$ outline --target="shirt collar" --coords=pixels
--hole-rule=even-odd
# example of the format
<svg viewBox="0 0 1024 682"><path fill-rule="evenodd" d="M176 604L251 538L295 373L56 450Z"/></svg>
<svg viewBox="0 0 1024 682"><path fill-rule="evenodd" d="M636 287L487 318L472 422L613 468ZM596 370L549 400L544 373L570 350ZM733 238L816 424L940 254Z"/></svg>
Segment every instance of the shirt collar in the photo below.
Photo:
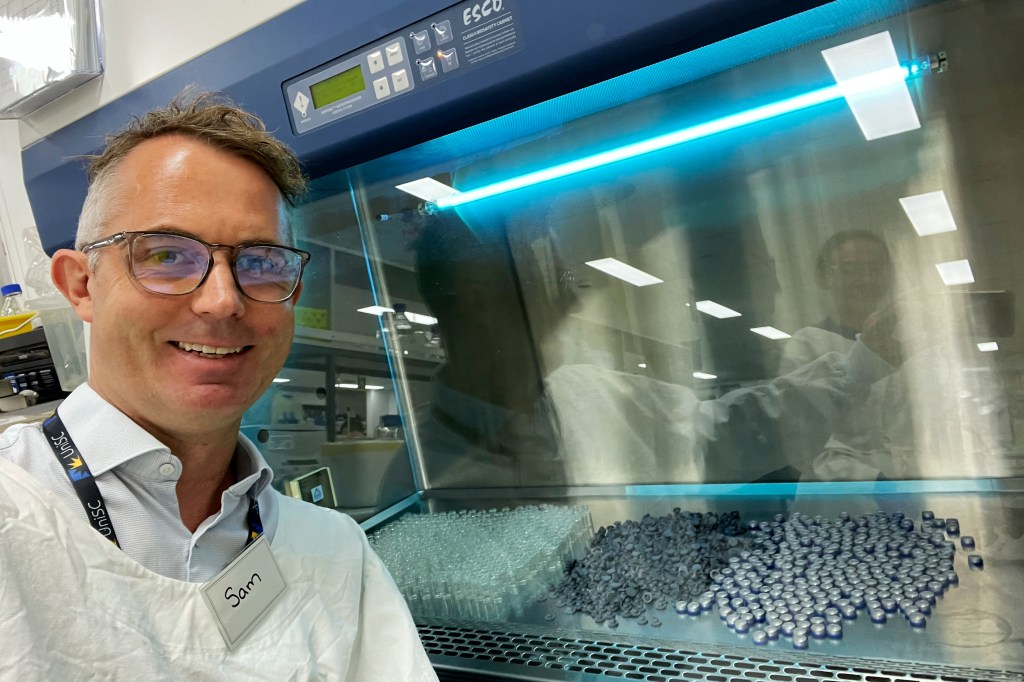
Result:
<svg viewBox="0 0 1024 682"><path fill-rule="evenodd" d="M104 399L87 384L81 384L59 405L58 412L68 433L85 459L93 475L98 476L144 454L161 452L170 454L169 448Z"/></svg>
<svg viewBox="0 0 1024 682"><path fill-rule="evenodd" d="M229 488L232 492L236 492L240 495L250 493L257 497L270 485L273 479L273 473L271 468L256 446L245 436L240 433L238 439L238 445L235 451L236 463L237 483Z"/></svg>
<svg viewBox="0 0 1024 682"><path fill-rule="evenodd" d="M76 388L59 406L59 413L68 433L85 459L93 475L99 476L144 455L153 453L171 455L169 448L111 404L86 383ZM257 448L248 438L240 434L235 452L235 463L238 482L229 490L240 495L250 493L258 496L273 480L272 470Z"/></svg>

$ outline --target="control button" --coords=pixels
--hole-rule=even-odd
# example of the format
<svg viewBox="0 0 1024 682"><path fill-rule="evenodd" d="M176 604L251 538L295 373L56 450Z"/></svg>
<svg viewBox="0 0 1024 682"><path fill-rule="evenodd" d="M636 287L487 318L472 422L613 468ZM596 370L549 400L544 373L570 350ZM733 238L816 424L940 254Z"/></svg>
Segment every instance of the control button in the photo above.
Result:
<svg viewBox="0 0 1024 682"><path fill-rule="evenodd" d="M379 72L385 68L382 52L378 50L369 54L367 57L370 74Z"/></svg>
<svg viewBox="0 0 1024 682"><path fill-rule="evenodd" d="M308 105L310 100L301 90L296 96L292 103L294 108L300 113L302 117L306 117Z"/></svg>
<svg viewBox="0 0 1024 682"><path fill-rule="evenodd" d="M416 54L420 54L430 49L431 48L429 33L425 28L423 31L409 33L412 41L414 48Z"/></svg>
<svg viewBox="0 0 1024 682"><path fill-rule="evenodd" d="M417 62L419 69L421 80L425 81L433 78L437 76L437 71L435 61L433 57L430 57L425 59L418 59Z"/></svg>
<svg viewBox="0 0 1024 682"><path fill-rule="evenodd" d="M436 44L441 45L450 42L453 38L450 20L446 20L442 22L430 24L435 36Z"/></svg>
<svg viewBox="0 0 1024 682"><path fill-rule="evenodd" d="M398 41L387 46L385 49L388 65L391 66L401 63L403 59L402 45Z"/></svg>
<svg viewBox="0 0 1024 682"><path fill-rule="evenodd" d="M437 55L441 63L443 72L447 73L459 67L459 62L456 48L452 48L446 51L439 50Z"/></svg>
<svg viewBox="0 0 1024 682"><path fill-rule="evenodd" d="M408 73L404 68L392 73L391 77L395 92L400 92L409 88L410 84Z"/></svg>
<svg viewBox="0 0 1024 682"><path fill-rule="evenodd" d="M373 83L375 94L377 99L381 99L388 96L390 93L390 88L388 83L388 79L385 77L374 80Z"/></svg>
<svg viewBox="0 0 1024 682"><path fill-rule="evenodd" d="M161 475L165 477L171 476L176 472L176 468L173 464L169 463L165 463L160 466L158 470Z"/></svg>

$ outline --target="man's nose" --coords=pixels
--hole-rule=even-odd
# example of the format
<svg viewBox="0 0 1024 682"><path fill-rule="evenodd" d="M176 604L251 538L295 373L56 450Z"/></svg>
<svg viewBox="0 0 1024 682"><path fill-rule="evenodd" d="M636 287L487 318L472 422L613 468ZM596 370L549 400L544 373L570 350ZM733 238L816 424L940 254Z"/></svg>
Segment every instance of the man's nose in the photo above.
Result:
<svg viewBox="0 0 1024 682"><path fill-rule="evenodd" d="M225 317L240 316L244 311L245 304L243 295L239 290L235 281L229 257L224 252L217 252L213 255L214 261L204 283L195 293L192 300L192 310L198 314L213 315L217 317Z"/></svg>

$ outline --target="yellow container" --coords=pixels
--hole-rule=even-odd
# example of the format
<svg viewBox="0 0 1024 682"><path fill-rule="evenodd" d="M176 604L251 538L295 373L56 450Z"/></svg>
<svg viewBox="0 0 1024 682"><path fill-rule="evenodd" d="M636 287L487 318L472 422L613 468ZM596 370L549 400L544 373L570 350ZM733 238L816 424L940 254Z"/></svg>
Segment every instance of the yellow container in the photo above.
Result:
<svg viewBox="0 0 1024 682"><path fill-rule="evenodd" d="M36 312L27 312L15 315L0 317L0 338L6 338L31 331L33 328L31 321L36 316Z"/></svg>

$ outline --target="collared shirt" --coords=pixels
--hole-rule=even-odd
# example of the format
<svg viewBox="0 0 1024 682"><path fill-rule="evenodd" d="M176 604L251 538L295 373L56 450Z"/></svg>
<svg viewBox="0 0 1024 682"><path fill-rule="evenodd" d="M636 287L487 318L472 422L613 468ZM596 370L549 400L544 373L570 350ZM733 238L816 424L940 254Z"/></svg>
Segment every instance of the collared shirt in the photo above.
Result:
<svg viewBox="0 0 1024 682"><path fill-rule="evenodd" d="M254 445L240 434L234 457L237 482L222 493L220 511L202 522L194 534L181 521L176 490L183 463L170 449L97 394L88 384L81 385L59 406L60 416L91 471L104 498L121 547L125 554L154 572L178 580L203 583L217 574L241 552L247 542L249 495L256 495L267 540L273 540L278 520L277 500L270 486L273 473ZM12 425L0 435L0 456L22 467L58 496L62 503L80 514L86 514L71 484L47 442L40 423Z"/></svg>

